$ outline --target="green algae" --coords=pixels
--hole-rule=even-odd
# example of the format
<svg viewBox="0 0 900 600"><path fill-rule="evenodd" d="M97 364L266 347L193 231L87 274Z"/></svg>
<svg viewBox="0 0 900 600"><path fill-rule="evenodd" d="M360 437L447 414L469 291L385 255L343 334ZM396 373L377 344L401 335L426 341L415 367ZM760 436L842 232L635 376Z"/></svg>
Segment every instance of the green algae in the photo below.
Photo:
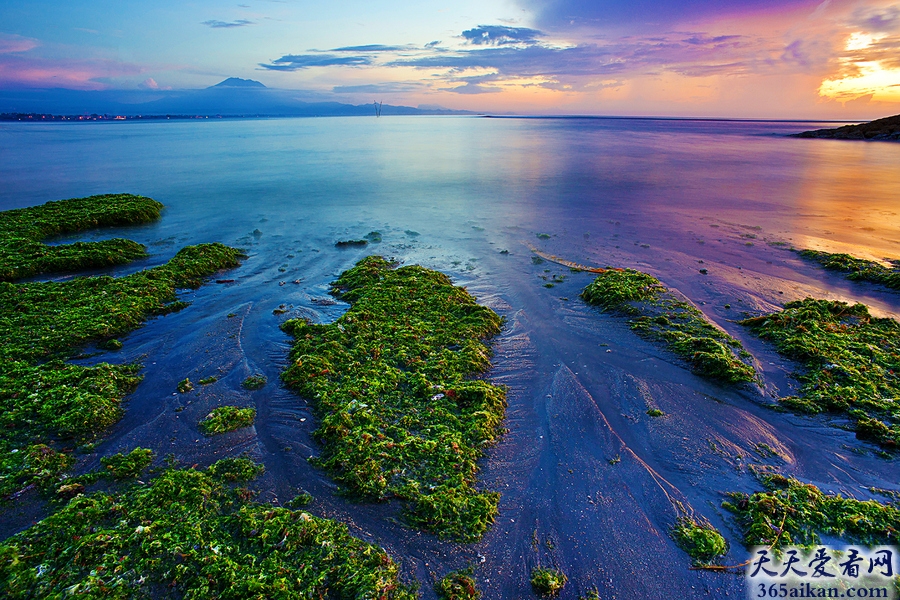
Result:
<svg viewBox="0 0 900 600"><path fill-rule="evenodd" d="M101 342L97 344L97 347L101 349L113 351L117 351L123 348L123 343L117 339L111 338Z"/></svg>
<svg viewBox="0 0 900 600"><path fill-rule="evenodd" d="M245 482L253 480L262 474L265 470L264 466L244 457L221 459L209 467L207 471L210 476L214 479L225 482Z"/></svg>
<svg viewBox="0 0 900 600"><path fill-rule="evenodd" d="M259 374L255 374L246 378L241 384L245 389L252 390L256 390L260 389L265 386L267 382L267 378L263 375Z"/></svg>
<svg viewBox="0 0 900 600"><path fill-rule="evenodd" d="M478 305L464 289L453 286L446 275L416 266L396 268L380 257L368 257L340 276L333 289L352 307L332 325L314 325L301 320L289 320L281 326L296 339L290 355L291 366L282 374L286 384L311 401L322 421L315 434L324 451L316 462L329 471L349 495L372 502L398 496L405 501L405 520L441 536L466 541L479 540L496 516L499 493L476 490L477 461L485 447L497 438L505 409L505 389L471 377L489 369L490 350L482 340L499 333L501 318L488 308Z"/></svg>
<svg viewBox="0 0 900 600"><path fill-rule="evenodd" d="M728 549L728 545L724 537L707 521L687 516L682 516L677 519L675 526L671 529L671 534L676 543L686 552L690 555L696 565L708 564L725 555Z"/></svg>
<svg viewBox="0 0 900 600"><path fill-rule="evenodd" d="M103 277L80 277L69 281L16 283L0 281L0 498L10 498L31 487L53 487L73 460L68 456L50 461L48 457L94 440L103 431L122 417L121 400L139 383L138 365L112 365L104 363L90 367L66 363L87 343L105 344L142 325L147 318L187 306L177 301L176 288L200 286L203 277L220 269L236 265L241 251L218 244L205 244L182 249L167 264L119 278ZM152 200L130 196L104 196L50 203L29 209L0 212L0 247L27 229L35 239L54 234L78 231L91 227L143 222L158 217L159 205ZM35 273L33 266L24 270L18 258L0 250L0 271L11 277Z"/></svg>
<svg viewBox="0 0 900 600"><path fill-rule="evenodd" d="M300 492L285 504L288 508L292 508L294 509L303 507L311 504L313 500L313 496L308 493L304 492Z"/></svg>
<svg viewBox="0 0 900 600"><path fill-rule="evenodd" d="M35 365L14 361L0 363L0 490L0 498L7 498L16 493L34 486L43 488L52 486L59 481L59 476L74 463L74 457L59 452L46 445L65 446L67 440L80 441L93 440L97 434L122 418L121 399L140 382L137 366L100 364L94 367L85 367L57 360Z"/></svg>
<svg viewBox="0 0 900 600"><path fill-rule="evenodd" d="M538 567L532 569L530 581L531 585L535 592L543 596L550 596L557 595L567 582L568 578L561 570Z"/></svg>
<svg viewBox="0 0 900 600"><path fill-rule="evenodd" d="M892 319L871 317L865 305L807 298L786 304L782 311L741 321L763 338L774 343L779 352L801 364L804 370L795 376L802 383L799 396L782 398L779 402L795 411L812 414L825 412L844 415L850 419L858 438L872 441L888 449L897 449L900 443L900 360L900 323Z"/></svg>
<svg viewBox="0 0 900 600"><path fill-rule="evenodd" d="M687 361L695 372L702 376L731 383L751 382L757 378L755 369L741 360L747 356L742 350L740 342L711 324L699 310L687 303L678 299L653 276L631 269L616 270L610 269L602 273L582 291L581 297L588 303L627 315L632 329L644 337L662 342L673 352Z"/></svg>
<svg viewBox="0 0 900 600"><path fill-rule="evenodd" d="M184 380L180 381L177 385L177 391L180 393L187 393L193 390L195 385L191 382L189 378L185 378Z"/></svg>
<svg viewBox="0 0 900 600"><path fill-rule="evenodd" d="M609 269L600 275L582 291L582 296L585 301L608 310L614 310L630 314L639 314L638 310L629 303L636 302L648 302L656 300L664 286L655 278L648 274L630 269L617 270Z"/></svg>
<svg viewBox="0 0 900 600"><path fill-rule="evenodd" d="M140 327L147 318L171 311L178 288L195 288L202 284L203 278L221 269L237 266L239 258L244 254L239 250L215 243L184 247L166 264L119 278L105 277L82 277L60 282L0 283L0 359L35 360L71 356L76 348L86 343L116 337Z"/></svg>
<svg viewBox="0 0 900 600"><path fill-rule="evenodd" d="M778 474L763 474L759 477L765 490L749 495L742 493L731 493L723 506L735 514L736 519L744 534L744 543L748 546L771 546L777 549L791 545L810 546L821 543L820 535L836 536L845 541L873 546L896 543L900 525L900 506L894 503L883 503L872 500L863 501L825 493L815 486Z"/></svg>
<svg viewBox="0 0 900 600"><path fill-rule="evenodd" d="M214 383L219 380L217 376L208 376L210 377L203 378L197 381L201 385L208 385Z"/></svg>
<svg viewBox="0 0 900 600"><path fill-rule="evenodd" d="M108 457L101 458L101 463L107 470L112 477L116 479L135 478L151 465L156 455L150 449L138 447L134 449L128 454L115 454Z"/></svg>
<svg viewBox="0 0 900 600"><path fill-rule="evenodd" d="M204 420L199 423L199 427L204 434L209 435L219 434L250 426L254 423L256 412L254 408L242 408L227 405L216 408L210 412Z"/></svg>
<svg viewBox="0 0 900 600"><path fill-rule="evenodd" d="M149 198L125 194L113 194L49 202L39 206L0 212L0 281L14 280L46 273L67 273L124 264L146 256L146 248L130 240L120 239L49 246L41 241L49 237L75 233L100 228L147 223L158 219L163 205Z"/></svg>
<svg viewBox="0 0 900 600"><path fill-rule="evenodd" d="M435 585L435 590L439 599L444 600L477 600L481 598L481 593L477 588L476 583L473 577L473 568L460 570L451 572L439 580Z"/></svg>
<svg viewBox="0 0 900 600"><path fill-rule="evenodd" d="M891 261L892 269L877 262L858 258L847 254L833 253L811 250L803 250L798 253L803 257L821 264L824 268L844 273L847 279L878 283L890 288L900 290L900 261Z"/></svg>
<svg viewBox="0 0 900 600"><path fill-rule="evenodd" d="M352 537L344 525L302 512L251 502L247 488L231 488L216 476L218 462L206 472L189 469L168 469L145 485L135 484L118 493L98 493L78 496L56 513L0 544L0 595L9 598L42 598L72 596L115 598L143 598L168 597L237 599L256 598L365 598L391 600L412 600L416 594L398 580L398 567L381 549Z"/></svg>

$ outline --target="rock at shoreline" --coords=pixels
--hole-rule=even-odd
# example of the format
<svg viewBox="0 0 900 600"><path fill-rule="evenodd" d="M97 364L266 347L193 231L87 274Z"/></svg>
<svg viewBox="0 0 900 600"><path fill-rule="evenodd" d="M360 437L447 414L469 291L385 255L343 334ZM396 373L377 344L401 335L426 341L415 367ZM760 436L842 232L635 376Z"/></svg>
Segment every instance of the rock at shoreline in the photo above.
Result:
<svg viewBox="0 0 900 600"><path fill-rule="evenodd" d="M793 135L793 137L876 141L900 141L900 115L896 115L861 124L844 126L839 128L808 131Z"/></svg>

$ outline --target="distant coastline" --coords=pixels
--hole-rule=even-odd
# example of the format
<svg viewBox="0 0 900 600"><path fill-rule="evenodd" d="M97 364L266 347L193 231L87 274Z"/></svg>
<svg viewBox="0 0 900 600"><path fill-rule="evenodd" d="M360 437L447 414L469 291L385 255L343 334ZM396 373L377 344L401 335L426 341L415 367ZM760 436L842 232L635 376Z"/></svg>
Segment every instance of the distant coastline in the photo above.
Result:
<svg viewBox="0 0 900 600"><path fill-rule="evenodd" d="M153 120L179 120L253 118L257 115L248 117L247 115L120 115L100 114L78 115L61 115L41 113L0 113L0 122L16 121L21 122L59 122L114 121Z"/></svg>
<svg viewBox="0 0 900 600"><path fill-rule="evenodd" d="M0 121L59 121L154 120L224 118L252 118L330 116L457 115L476 114L469 111L449 109L438 105L421 105L417 107L383 104L379 101L363 104L349 104L286 89L268 88L260 82L230 77L218 84L202 89L170 90L105 90L23 89L0 90Z"/></svg>
<svg viewBox="0 0 900 600"><path fill-rule="evenodd" d="M794 134L790 137L830 139L876 141L900 141L900 114L864 123L829 129L821 129Z"/></svg>

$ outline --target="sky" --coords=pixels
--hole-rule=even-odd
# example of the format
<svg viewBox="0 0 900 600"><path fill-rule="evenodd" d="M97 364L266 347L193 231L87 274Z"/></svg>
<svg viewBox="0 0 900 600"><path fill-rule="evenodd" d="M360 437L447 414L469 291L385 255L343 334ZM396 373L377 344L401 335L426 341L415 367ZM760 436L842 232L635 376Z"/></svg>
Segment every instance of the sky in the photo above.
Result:
<svg viewBox="0 0 900 600"><path fill-rule="evenodd" d="M83 90L141 90L148 93L209 87L229 77L253 79L273 88L296 90L303 98L361 104L377 100L389 104L460 109L491 113L673 116L863 120L900 113L900 0L462 0L372 1L242 0L230 3L210 0L156 0L152 2L124 2L120 0L5 0L0 6L0 90L48 88Z"/></svg>

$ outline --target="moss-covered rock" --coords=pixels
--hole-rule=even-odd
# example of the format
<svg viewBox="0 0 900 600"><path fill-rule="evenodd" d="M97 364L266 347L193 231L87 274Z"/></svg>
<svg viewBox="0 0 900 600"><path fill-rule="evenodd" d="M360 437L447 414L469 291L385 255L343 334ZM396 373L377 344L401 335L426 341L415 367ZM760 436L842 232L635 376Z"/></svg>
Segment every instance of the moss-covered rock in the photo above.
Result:
<svg viewBox="0 0 900 600"><path fill-rule="evenodd" d="M439 599L444 600L477 600L481 598L481 593L477 588L475 580L472 576L473 572L471 568L467 569L450 572L435 584L435 590Z"/></svg>
<svg viewBox="0 0 900 600"><path fill-rule="evenodd" d="M455 287L445 275L416 266L396 268L380 257L368 257L340 276L334 290L352 307L332 325L313 325L301 320L286 321L282 328L295 337L290 366L282 376L286 384L313 402L322 422L316 434L324 449L318 464L329 470L349 494L365 500L379 500L394 496L407 500L405 516L412 523L446 537L469 541L481 538L497 512L498 493L476 490L477 459L498 434L505 409L505 390L471 377L489 368L490 349L482 341L498 332L501 320L492 310L478 305L463 288Z"/></svg>
<svg viewBox="0 0 900 600"><path fill-rule="evenodd" d="M100 364L89 368L64 362L90 341L109 344L113 339L142 325L148 318L184 307L175 294L178 288L199 286L204 277L224 268L236 266L241 251L218 244L205 244L182 249L167 264L123 277L80 277L68 281L15 283L0 280L0 499L8 498L33 486L58 486L58 477L65 469L50 469L31 458L30 448L44 446L56 452L93 439L122 417L122 398L139 383L138 366ZM50 203L16 211L0 212L0 279L30 275L49 269L47 262L28 262L7 250L16 247L23 231L37 241L49 235L79 231L94 227L144 222L157 218L160 205L149 199L131 196L104 196ZM68 466L72 461L69 456L53 464Z"/></svg>
<svg viewBox="0 0 900 600"><path fill-rule="evenodd" d="M250 502L246 488L233 489L222 482L217 465L208 471L169 469L146 485L136 485L116 494L102 493L76 497L60 511L0 544L0 595L6 598L47 598L74 595L109 598L181 597L234 599L259 598L379 598L387 600L412 600L417 596L398 580L398 566L380 549L350 536L345 525L301 512Z"/></svg>
<svg viewBox="0 0 900 600"><path fill-rule="evenodd" d="M213 435L227 432L252 425L254 421L256 413L255 408L242 408L227 405L216 408L208 414L206 418L198 424L202 432L207 435Z"/></svg>
<svg viewBox="0 0 900 600"><path fill-rule="evenodd" d="M45 273L67 273L124 264L147 255L145 247L127 239L118 239L49 246L42 242L48 237L74 233L99 228L147 223L159 218L163 205L149 198L127 194L113 194L49 202L39 206L0 212L0 281L17 279Z"/></svg>
<svg viewBox="0 0 900 600"><path fill-rule="evenodd" d="M695 564L707 564L725 555L728 549L727 542L718 530L717 530L707 521L685 516L681 516L677 521L671 532L676 543L691 556Z"/></svg>
<svg viewBox="0 0 900 600"><path fill-rule="evenodd" d="M750 382L757 378L754 368L743 361L748 358L739 341L711 324L699 309L678 299L653 276L631 269L610 269L600 274L580 295L587 303L628 315L631 328L646 338L663 342L668 348L688 362L696 374L730 383Z"/></svg>
<svg viewBox="0 0 900 600"><path fill-rule="evenodd" d="M116 479L120 479L137 477L152 464L155 455L150 449L138 447L127 454L117 454L107 457L101 458L101 462L112 476Z"/></svg>
<svg viewBox="0 0 900 600"><path fill-rule="evenodd" d="M779 352L801 364L804 369L796 375L802 385L799 396L780 399L784 405L798 412L815 413L827 412L846 415L854 425L859 438L873 441L889 449L900 448L900 406L896 400L900 397L900 322L872 317L864 305L808 298L786 304L782 311L741 321L761 337L774 343Z"/></svg>
<svg viewBox="0 0 900 600"><path fill-rule="evenodd" d="M567 576L560 570L540 567L532 569L530 581L531 585L535 592L543 596L556 596L566 584L568 580Z"/></svg>
<svg viewBox="0 0 900 600"><path fill-rule="evenodd" d="M809 546L821 543L820 536L838 537L849 543L859 543L873 546L895 544L900 530L900 506L871 500L862 501L837 495L826 494L814 485L803 483L794 478L776 474L765 474L760 477L764 490L753 494L733 493L723 506L733 512L744 534L744 541L747 546L771 546L777 548L794 545Z"/></svg>
<svg viewBox="0 0 900 600"><path fill-rule="evenodd" d="M897 261L892 261L892 267L887 267L877 262L858 258L848 254L832 253L810 250L802 250L799 254L804 258L815 261L827 269L843 273L847 279L872 282L881 284L893 289L900 289L900 266Z"/></svg>

